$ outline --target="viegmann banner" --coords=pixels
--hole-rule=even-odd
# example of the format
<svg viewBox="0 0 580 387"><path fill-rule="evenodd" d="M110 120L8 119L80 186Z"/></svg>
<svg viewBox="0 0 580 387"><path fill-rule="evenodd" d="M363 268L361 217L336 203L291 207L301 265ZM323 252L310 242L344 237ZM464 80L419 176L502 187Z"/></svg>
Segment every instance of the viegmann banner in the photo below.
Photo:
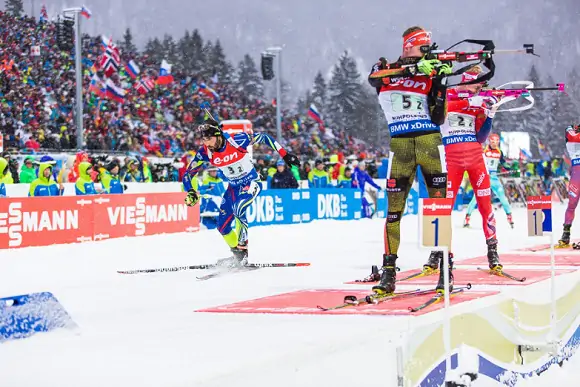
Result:
<svg viewBox="0 0 580 387"><path fill-rule="evenodd" d="M93 219L92 198L88 197L33 197L29 198L0 198L0 248L14 248L34 246L42 246L89 241L93 239L92 227Z"/></svg>
<svg viewBox="0 0 580 387"><path fill-rule="evenodd" d="M94 217L94 238L97 240L130 236L152 235L166 233L189 232L198 231L200 220L198 207L192 208L184 205L184 193L159 193L153 194L111 195L101 196L94 199L94 206L95 210Z"/></svg>
<svg viewBox="0 0 580 387"><path fill-rule="evenodd" d="M152 193L142 194L78 196L15 198L0 198L0 249L72 243L122 237L198 231L200 223L199 206L187 207L183 202L184 195L180 193Z"/></svg>

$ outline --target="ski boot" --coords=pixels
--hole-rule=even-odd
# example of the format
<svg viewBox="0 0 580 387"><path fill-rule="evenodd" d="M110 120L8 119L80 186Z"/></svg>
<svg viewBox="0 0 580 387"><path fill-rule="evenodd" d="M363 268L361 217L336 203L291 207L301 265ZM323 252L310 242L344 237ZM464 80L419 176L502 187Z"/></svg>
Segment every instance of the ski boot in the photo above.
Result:
<svg viewBox="0 0 580 387"><path fill-rule="evenodd" d="M507 218L508 222L512 229L514 228L514 224L512 214L507 214Z"/></svg>
<svg viewBox="0 0 580 387"><path fill-rule="evenodd" d="M396 286L395 287L396 277L396 259L398 258L396 254L389 254L391 255L383 254L383 261L382 272L380 278L380 283L377 285L372 287L372 290L376 293L380 295L384 295L394 293Z"/></svg>
<svg viewBox="0 0 580 387"><path fill-rule="evenodd" d="M231 249L233 256L234 260L234 264L238 266L243 266L247 265L248 261L248 246L247 241L245 242L239 242L238 246Z"/></svg>
<svg viewBox="0 0 580 387"><path fill-rule="evenodd" d="M433 274L437 272L439 268L440 262L443 257L443 252L441 251L432 251L430 254L429 258L427 263L423 265L423 269L422 270L425 275L429 275Z"/></svg>
<svg viewBox="0 0 580 387"><path fill-rule="evenodd" d="M471 216L467 215L466 214L463 227L465 228L469 228L470 226L470 217Z"/></svg>
<svg viewBox="0 0 580 387"><path fill-rule="evenodd" d="M444 278L444 263L442 258L440 264L439 279L435 290L439 293L445 293ZM449 292L453 291L454 282L453 271L453 254L449 253L448 257L449 267Z"/></svg>
<svg viewBox="0 0 580 387"><path fill-rule="evenodd" d="M487 256L490 270L491 271L495 271L501 273L503 268L499 260L499 256L497 252L497 243L498 243L496 238L491 238L486 241L488 248Z"/></svg>
<svg viewBox="0 0 580 387"><path fill-rule="evenodd" d="M563 227L563 233L561 238L558 242L558 244L555 248L566 248L570 246L570 242L571 226L570 224L564 224Z"/></svg>
<svg viewBox="0 0 580 387"><path fill-rule="evenodd" d="M371 282L378 282L380 279L380 275L378 267L375 265L373 265L371 269L371 274L363 279L361 280L355 281L358 282L366 283Z"/></svg>

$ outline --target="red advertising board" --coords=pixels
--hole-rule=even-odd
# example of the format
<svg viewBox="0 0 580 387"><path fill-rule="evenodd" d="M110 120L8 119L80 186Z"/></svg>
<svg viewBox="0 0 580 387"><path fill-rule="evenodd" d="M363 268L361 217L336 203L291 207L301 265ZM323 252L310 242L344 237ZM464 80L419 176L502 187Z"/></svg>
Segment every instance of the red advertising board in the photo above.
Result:
<svg viewBox="0 0 580 387"><path fill-rule="evenodd" d="M149 194L102 195L94 200L95 211L94 216L94 240L132 236L152 235L166 233L189 232L198 231L200 219L198 206L194 208L185 206L183 193L157 193Z"/></svg>
<svg viewBox="0 0 580 387"><path fill-rule="evenodd" d="M200 223L199 207L187 207L184 203L184 193L151 193L142 194L78 196L19 198L0 198L0 249L72 243L122 237L198 231Z"/></svg>
<svg viewBox="0 0 580 387"><path fill-rule="evenodd" d="M453 203L454 203L453 199L448 199L423 199L423 207L422 205L423 214L428 216L437 215L451 215L453 208Z"/></svg>
<svg viewBox="0 0 580 387"><path fill-rule="evenodd" d="M526 198L527 204L527 208L528 210L533 209L551 209L551 196L529 196Z"/></svg>
<svg viewBox="0 0 580 387"><path fill-rule="evenodd" d="M88 197L71 197L62 197L4 198L0 199L0 248L13 248L33 246L44 246L54 244L72 243L93 240L92 228L93 220L92 198Z"/></svg>

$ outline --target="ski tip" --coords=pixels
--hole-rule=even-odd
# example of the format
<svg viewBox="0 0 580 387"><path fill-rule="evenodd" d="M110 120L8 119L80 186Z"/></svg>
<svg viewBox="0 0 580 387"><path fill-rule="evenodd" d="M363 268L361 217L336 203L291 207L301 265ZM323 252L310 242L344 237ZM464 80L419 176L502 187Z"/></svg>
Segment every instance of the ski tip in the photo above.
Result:
<svg viewBox="0 0 580 387"><path fill-rule="evenodd" d="M306 262L304 263L296 263L296 266L301 267L311 266L311 263Z"/></svg>
<svg viewBox="0 0 580 387"><path fill-rule="evenodd" d="M522 277L519 281L520 282L524 282L528 279L526 277Z"/></svg>
<svg viewBox="0 0 580 387"><path fill-rule="evenodd" d="M471 283L467 283L466 288L467 289L471 289L472 288L472 284Z"/></svg>
<svg viewBox="0 0 580 387"><path fill-rule="evenodd" d="M321 305L317 305L317 309L324 311L328 311L330 309L320 306Z"/></svg>

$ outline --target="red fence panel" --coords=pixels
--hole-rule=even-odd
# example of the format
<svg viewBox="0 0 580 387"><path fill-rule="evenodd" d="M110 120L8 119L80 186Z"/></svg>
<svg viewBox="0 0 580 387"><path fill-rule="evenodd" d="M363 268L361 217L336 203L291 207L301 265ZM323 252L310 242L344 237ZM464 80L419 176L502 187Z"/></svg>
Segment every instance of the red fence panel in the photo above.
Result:
<svg viewBox="0 0 580 387"><path fill-rule="evenodd" d="M184 203L184 193L154 193L152 194L133 194L100 196L94 200L94 240L132 236L152 235L166 233L189 232L198 231L200 223L199 208L187 207Z"/></svg>
<svg viewBox="0 0 580 387"><path fill-rule="evenodd" d="M43 197L21 198L0 198L0 249L35 246L42 246L80 242L93 240L93 197Z"/></svg>
<svg viewBox="0 0 580 387"><path fill-rule="evenodd" d="M0 249L72 243L123 237L199 231L200 227L199 206L187 207L184 203L184 193L150 193L140 194L49 197L5 198L0 199Z"/></svg>

